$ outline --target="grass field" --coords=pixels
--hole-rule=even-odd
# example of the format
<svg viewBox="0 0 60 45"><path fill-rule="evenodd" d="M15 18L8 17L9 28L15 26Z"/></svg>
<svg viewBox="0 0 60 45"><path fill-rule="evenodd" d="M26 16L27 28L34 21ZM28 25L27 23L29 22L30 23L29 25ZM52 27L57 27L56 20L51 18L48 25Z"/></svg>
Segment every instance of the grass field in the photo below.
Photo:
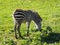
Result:
<svg viewBox="0 0 60 45"><path fill-rule="evenodd" d="M0 0L0 45L60 45L60 0ZM27 39L15 39L14 34L13 25L14 27L13 18L12 20L12 15L15 9L18 9L16 8L23 9L28 9L38 12L39 14L42 18L43 19L42 24L42 29L45 30L49 30L45 28L49 27L48 26L52 29L52 33L51 33L47 35L43 35L43 37L42 37L39 35L44 33L37 31L39 32L35 32L34 24L32 21L31 23L29 31L30 30L29 34L30 32L29 36L30 35ZM25 36L26 34L26 25L24 22L21 26L21 30L22 36L27 37Z"/></svg>

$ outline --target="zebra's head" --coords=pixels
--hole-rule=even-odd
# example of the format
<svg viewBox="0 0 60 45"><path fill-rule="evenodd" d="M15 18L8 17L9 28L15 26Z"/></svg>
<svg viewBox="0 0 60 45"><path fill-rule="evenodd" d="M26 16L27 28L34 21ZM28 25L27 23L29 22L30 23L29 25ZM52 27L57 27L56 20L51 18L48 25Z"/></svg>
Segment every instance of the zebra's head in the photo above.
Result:
<svg viewBox="0 0 60 45"><path fill-rule="evenodd" d="M33 16L33 20L36 24L36 28L41 31L41 25L42 19L37 12L34 12L32 16Z"/></svg>

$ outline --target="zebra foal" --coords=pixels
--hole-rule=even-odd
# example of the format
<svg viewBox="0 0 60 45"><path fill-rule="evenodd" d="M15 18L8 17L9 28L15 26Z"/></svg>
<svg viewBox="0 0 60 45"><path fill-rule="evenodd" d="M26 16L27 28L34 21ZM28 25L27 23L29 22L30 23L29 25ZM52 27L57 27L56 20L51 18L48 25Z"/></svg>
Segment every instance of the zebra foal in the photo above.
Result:
<svg viewBox="0 0 60 45"><path fill-rule="evenodd" d="M15 38L17 38L17 35L16 31L18 31L19 37L24 38L21 36L20 27L23 22L26 22L27 32L27 36L29 36L29 32L30 22L33 20L36 24L38 30L41 30L41 25L42 19L37 12L34 12L30 10L28 10L16 9L14 13L13 12L14 24L14 28L15 34Z"/></svg>

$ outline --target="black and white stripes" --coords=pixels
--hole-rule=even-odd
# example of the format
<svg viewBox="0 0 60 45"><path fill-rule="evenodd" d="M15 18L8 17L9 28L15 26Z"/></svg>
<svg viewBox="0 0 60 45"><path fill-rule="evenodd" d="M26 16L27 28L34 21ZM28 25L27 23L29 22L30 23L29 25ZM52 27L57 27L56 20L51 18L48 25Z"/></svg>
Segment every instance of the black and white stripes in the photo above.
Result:
<svg viewBox="0 0 60 45"><path fill-rule="evenodd" d="M38 30L41 30L41 23L42 19L37 12L32 11L30 10L26 10L16 9L13 15L14 22L14 26L15 36L17 39L17 34L16 29L18 31L19 37L22 37L20 31L20 29L19 29L21 25L21 23L26 22L27 32L27 37L29 34L29 30L30 24L32 20L34 21L38 28Z"/></svg>
<svg viewBox="0 0 60 45"><path fill-rule="evenodd" d="M15 19L18 20L23 20L25 18L25 14L21 12L17 11L15 11L14 16Z"/></svg>

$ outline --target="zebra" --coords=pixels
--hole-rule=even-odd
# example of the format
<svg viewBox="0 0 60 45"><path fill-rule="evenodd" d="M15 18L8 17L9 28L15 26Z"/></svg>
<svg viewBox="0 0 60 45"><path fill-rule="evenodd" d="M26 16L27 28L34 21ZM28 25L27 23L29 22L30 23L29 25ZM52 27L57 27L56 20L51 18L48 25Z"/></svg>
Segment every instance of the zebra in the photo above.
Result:
<svg viewBox="0 0 60 45"><path fill-rule="evenodd" d="M36 23L36 28L41 31L41 25L42 19L37 12L30 10L28 10L16 9L14 13L13 13L14 25L15 37L17 40L17 32L15 31L18 31L19 37L23 38L21 35L20 28L21 24L25 22L26 22L27 34L28 37L29 35L29 30L30 24L32 20Z"/></svg>

